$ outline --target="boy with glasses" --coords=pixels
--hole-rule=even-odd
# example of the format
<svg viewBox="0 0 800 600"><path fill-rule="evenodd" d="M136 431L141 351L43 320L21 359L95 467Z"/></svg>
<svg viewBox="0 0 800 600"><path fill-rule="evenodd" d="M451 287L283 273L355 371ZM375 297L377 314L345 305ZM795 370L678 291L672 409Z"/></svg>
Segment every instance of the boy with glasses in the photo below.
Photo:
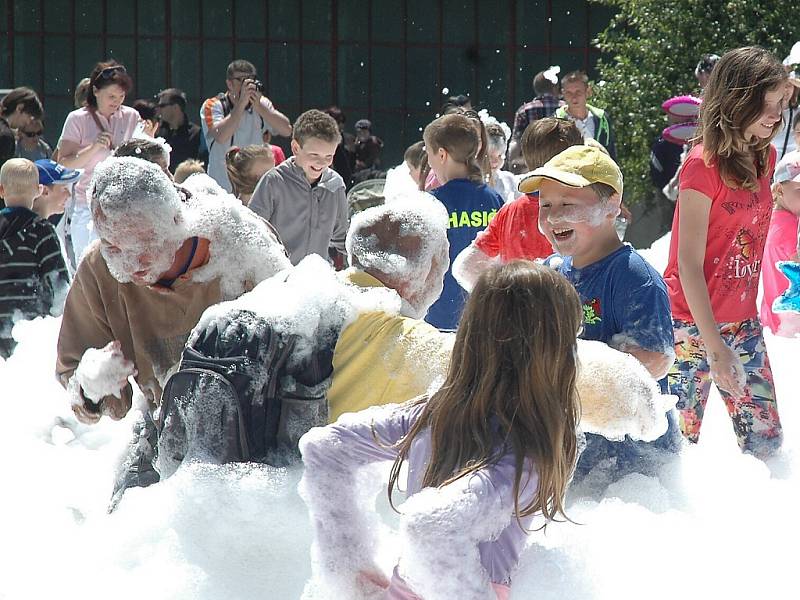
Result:
<svg viewBox="0 0 800 600"><path fill-rule="evenodd" d="M205 101L201 109L201 121L206 143L209 150L208 173L222 187L230 193L231 189L225 165L225 154L233 146L261 145L263 133L268 130L277 135L287 136L291 135L291 124L287 117L277 110L269 99L262 94L264 86L258 81L255 66L247 60L236 60L228 65L226 79L227 91Z"/></svg>

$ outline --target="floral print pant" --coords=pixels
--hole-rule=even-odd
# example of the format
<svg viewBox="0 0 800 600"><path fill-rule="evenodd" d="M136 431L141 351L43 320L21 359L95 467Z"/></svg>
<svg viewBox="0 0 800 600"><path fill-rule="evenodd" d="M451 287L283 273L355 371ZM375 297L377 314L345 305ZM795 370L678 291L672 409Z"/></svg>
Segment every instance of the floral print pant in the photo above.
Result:
<svg viewBox="0 0 800 600"><path fill-rule="evenodd" d="M724 391L720 392L732 421L739 446L743 451L762 457L771 455L782 443L782 428L778 412L772 373L764 342L761 324L755 318L743 321L717 324L724 342L739 356L747 378L744 396L734 397ZM678 397L677 407L680 417L680 425L683 435L691 442L698 442L704 413L712 382L705 348L696 325L692 323L676 320L673 322L674 330L676 360L668 376L669 391Z"/></svg>

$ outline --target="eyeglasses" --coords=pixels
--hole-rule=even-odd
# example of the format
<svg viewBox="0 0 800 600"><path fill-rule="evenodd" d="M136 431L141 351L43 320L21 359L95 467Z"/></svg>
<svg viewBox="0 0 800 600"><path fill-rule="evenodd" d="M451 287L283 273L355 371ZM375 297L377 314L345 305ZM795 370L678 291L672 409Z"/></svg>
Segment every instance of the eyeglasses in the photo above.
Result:
<svg viewBox="0 0 800 600"><path fill-rule="evenodd" d="M37 131L21 131L20 133L25 136L29 138L32 138L37 137L42 135L43 131L44 130L41 130Z"/></svg>
<svg viewBox="0 0 800 600"><path fill-rule="evenodd" d="M96 79L105 79L103 80L111 79L115 73L119 73L126 74L126 68L120 64L115 66L107 67L101 70Z"/></svg>

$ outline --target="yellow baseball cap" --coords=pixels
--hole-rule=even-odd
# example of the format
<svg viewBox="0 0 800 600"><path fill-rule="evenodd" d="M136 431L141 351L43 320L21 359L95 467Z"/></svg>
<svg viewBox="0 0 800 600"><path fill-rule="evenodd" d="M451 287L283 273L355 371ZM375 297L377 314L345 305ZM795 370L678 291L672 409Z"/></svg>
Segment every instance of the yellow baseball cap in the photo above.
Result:
<svg viewBox="0 0 800 600"><path fill-rule="evenodd" d="M603 183L608 185L621 195L623 188L623 177L619 168L606 152L596 147L587 145L576 145L568 148L551 159L543 166L534 170L531 175L520 181L518 188L521 193L530 193L539 189L544 179L553 180L571 187L581 188L596 183Z"/></svg>

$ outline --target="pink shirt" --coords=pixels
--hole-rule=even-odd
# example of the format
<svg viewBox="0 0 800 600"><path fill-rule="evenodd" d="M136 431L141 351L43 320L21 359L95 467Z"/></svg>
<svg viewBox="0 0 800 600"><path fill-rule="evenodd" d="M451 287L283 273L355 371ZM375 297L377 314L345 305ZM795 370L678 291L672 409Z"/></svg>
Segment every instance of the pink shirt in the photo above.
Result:
<svg viewBox="0 0 800 600"><path fill-rule="evenodd" d="M680 191L695 190L711 199L706 247L703 268L714 318L717 323L735 322L756 318L758 314L756 301L760 271L772 208L771 180L775 165L776 153L773 147L770 152L768 166L765 173L758 181L758 191L730 188L723 182L715 163L708 166L703 162L703 144L699 144L690 151L680 171ZM669 252L669 261L664 276L668 288L673 318L689 322L694 322L683 292L678 270L679 218L682 203L687 201L681 195L676 206Z"/></svg>
<svg viewBox="0 0 800 600"><path fill-rule="evenodd" d="M88 203L86 192L96 166L106 158L112 155L114 149L122 143L131 139L140 119L137 110L123 105L108 119L99 113L95 113L102 126L112 135L112 150L102 149L95 153L84 167L82 176L76 185L76 204L83 207ZM102 131L98 126L87 107L83 107L69 113L64 124L59 145L64 141L69 141L77 144L81 148L91 145Z"/></svg>
<svg viewBox="0 0 800 600"><path fill-rule="evenodd" d="M797 247L798 217L786 210L778 209L773 212L770 223L764 255L762 273L762 280L763 294L760 311L760 319L763 326L768 327L774 333L778 332L781 321L782 313L773 313L772 308L773 301L789 287L789 283L785 276L776 268L777 261L791 260L795 255Z"/></svg>
<svg viewBox="0 0 800 600"><path fill-rule="evenodd" d="M430 191L437 188L441 187L442 184L439 181L434 171L431 169L428 174L426 178L425 185L424 187L425 191Z"/></svg>

